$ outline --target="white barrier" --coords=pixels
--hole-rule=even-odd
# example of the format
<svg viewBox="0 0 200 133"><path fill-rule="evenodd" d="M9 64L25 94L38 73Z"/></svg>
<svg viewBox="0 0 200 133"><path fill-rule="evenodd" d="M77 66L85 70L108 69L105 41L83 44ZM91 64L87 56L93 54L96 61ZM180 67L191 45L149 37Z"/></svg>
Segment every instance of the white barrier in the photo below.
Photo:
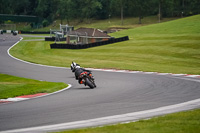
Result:
<svg viewBox="0 0 200 133"><path fill-rule="evenodd" d="M18 35L19 31L11 30L6 30L5 34L6 33L11 34L11 33L16 32ZM1 31L1 30L0 29L0 31Z"/></svg>
<svg viewBox="0 0 200 133"><path fill-rule="evenodd" d="M5 32L10 34L11 32L11 30L5 30L7 31Z"/></svg>

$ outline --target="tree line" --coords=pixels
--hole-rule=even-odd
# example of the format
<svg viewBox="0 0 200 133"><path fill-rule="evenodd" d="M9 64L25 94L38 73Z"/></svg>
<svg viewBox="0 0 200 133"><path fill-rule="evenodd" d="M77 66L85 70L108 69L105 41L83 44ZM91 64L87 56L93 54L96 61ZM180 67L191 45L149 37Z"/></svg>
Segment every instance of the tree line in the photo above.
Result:
<svg viewBox="0 0 200 133"><path fill-rule="evenodd" d="M0 14L26 15L30 15L37 16L44 18L46 21L51 22L57 19L65 20L69 21L73 19L78 19L81 23L84 19L88 20L93 19L106 19L112 17L121 17L123 25L123 17L138 17L141 24L141 19L146 16L154 15L158 15L159 19L162 19L162 17L186 16L192 15L200 13L200 0L16 0L1 0L0 9Z"/></svg>

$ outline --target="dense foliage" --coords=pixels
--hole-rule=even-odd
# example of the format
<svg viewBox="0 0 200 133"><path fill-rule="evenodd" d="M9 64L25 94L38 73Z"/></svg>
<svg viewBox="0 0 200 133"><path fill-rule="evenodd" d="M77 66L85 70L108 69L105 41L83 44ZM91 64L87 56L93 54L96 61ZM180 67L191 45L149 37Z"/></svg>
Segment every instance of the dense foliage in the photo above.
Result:
<svg viewBox="0 0 200 133"><path fill-rule="evenodd" d="M120 17L123 19L124 16L137 17L142 18L148 15L158 15L162 20L162 17L179 16L185 16L192 15L200 13L200 0L17 0L19 1L13 0L1 0L0 9L0 14L7 14L26 15L30 15L39 16L49 21L57 19L67 19L68 21L72 19L77 19L81 21L84 19L88 20L92 18L99 19L105 19L111 17Z"/></svg>

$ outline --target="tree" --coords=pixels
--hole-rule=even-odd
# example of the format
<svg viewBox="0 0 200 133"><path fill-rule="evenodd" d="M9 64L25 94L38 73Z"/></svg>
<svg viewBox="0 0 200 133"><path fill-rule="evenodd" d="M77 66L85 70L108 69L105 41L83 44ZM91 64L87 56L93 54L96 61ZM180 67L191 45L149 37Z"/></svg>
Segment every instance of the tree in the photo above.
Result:
<svg viewBox="0 0 200 133"><path fill-rule="evenodd" d="M30 3L30 1L28 0L20 0L14 4L16 8L15 9L15 14L20 15L26 15L29 9Z"/></svg>
<svg viewBox="0 0 200 133"><path fill-rule="evenodd" d="M49 20L50 21L51 21L56 18L57 13L56 15L56 13L58 8L59 0L39 0L38 3L38 5L36 9L36 14L39 16Z"/></svg>
<svg viewBox="0 0 200 133"><path fill-rule="evenodd" d="M60 0L59 3L59 9L58 7L56 14L58 15L56 15L59 19L60 17L61 23L62 25L62 20L69 17L66 17L68 14L67 10L68 12L67 8L68 10L68 4L69 0Z"/></svg>
<svg viewBox="0 0 200 133"><path fill-rule="evenodd" d="M111 0L111 8L113 11L111 12L116 12L117 14L114 14L118 16L118 13L119 15L120 13L121 21L121 25L125 24L124 23L124 9L128 1L129 0Z"/></svg>
<svg viewBox="0 0 200 133"><path fill-rule="evenodd" d="M180 7L181 5L181 10L183 14L184 15L188 16L189 15L199 14L200 12L200 0L181 0Z"/></svg>
<svg viewBox="0 0 200 133"><path fill-rule="evenodd" d="M90 18L94 18L96 16L93 16L97 13L98 9L102 9L102 6L100 2L96 0L83 0L82 5L83 3L82 8L82 16L88 20L90 20Z"/></svg>
<svg viewBox="0 0 200 133"><path fill-rule="evenodd" d="M15 1L11 0L1 0L0 9L0 13L3 14L15 14L15 10L14 12L15 8L18 8L16 7L15 7L13 3Z"/></svg>
<svg viewBox="0 0 200 133"><path fill-rule="evenodd" d="M101 8L98 8L96 13L95 16L96 19L106 19L110 17L111 13L110 7L111 3L111 0L98 0L101 4Z"/></svg>
<svg viewBox="0 0 200 133"><path fill-rule="evenodd" d="M36 13L36 8L38 5L38 0L29 0L29 4L30 3L28 8L27 11L27 15L34 15L35 17Z"/></svg>
<svg viewBox="0 0 200 133"><path fill-rule="evenodd" d="M150 2L152 1L146 0L142 0L144 1L138 0L134 0L132 1L131 2L132 8L132 12L136 12L135 13L138 17L139 18L139 22L137 23L142 24L142 20L145 15L147 15L151 6Z"/></svg>

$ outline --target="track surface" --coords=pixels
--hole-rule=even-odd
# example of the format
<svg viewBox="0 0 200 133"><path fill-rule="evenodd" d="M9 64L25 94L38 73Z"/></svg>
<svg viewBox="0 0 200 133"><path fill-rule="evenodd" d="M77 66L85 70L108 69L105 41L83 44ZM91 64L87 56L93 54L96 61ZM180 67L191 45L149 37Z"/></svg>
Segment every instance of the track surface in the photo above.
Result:
<svg viewBox="0 0 200 133"><path fill-rule="evenodd" d="M4 35L0 35L0 73L3 73L28 78L47 81L71 83L72 88L64 92L36 99L6 104L0 104L0 131L22 128L35 127L39 126L56 124L77 121L97 118L146 110L152 109L165 106L172 105L200 98L200 82L190 81L192 80L186 80L179 78L175 78L171 76L161 76L153 74L145 74L139 73L135 74L131 73L121 73L97 71L93 71L96 80L97 88L93 89L78 84L73 75L71 70L62 68L55 68L33 65L18 61L12 58L7 54L7 50L16 42L19 40L19 36ZM6 38L5 42L2 38ZM67 68L70 64L66 64Z"/></svg>

